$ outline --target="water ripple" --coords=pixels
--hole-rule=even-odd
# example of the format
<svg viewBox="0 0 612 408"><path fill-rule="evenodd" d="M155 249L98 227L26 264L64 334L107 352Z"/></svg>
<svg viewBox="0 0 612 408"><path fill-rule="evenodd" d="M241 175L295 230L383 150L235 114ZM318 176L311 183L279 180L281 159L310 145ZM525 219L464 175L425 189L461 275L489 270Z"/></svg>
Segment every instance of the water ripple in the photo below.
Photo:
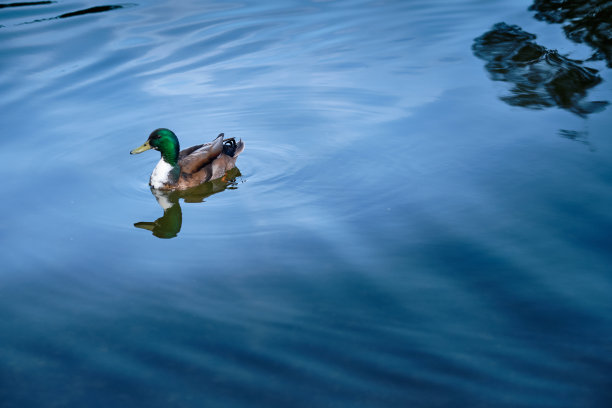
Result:
<svg viewBox="0 0 612 408"><path fill-rule="evenodd" d="M606 406L612 363L606 339L610 339L610 158L609 118L595 112L583 118L566 111L588 91L599 92L598 100L609 100L609 71L603 61L592 61L576 80L585 82L561 109L526 111L499 102L474 53L489 62L497 58L481 37L497 21L511 21L538 35L538 42L551 46L545 37L558 28L534 20L526 1L472 0L239 2L150 0L136 5L61 1L1 8L2 72L0 79L2 129L0 162L3 166L0 295L0 332L5 334L0 352L0 405L15 406L336 406L553 406L557 407ZM232 181L205 184L195 192L165 196L173 211L164 212L147 183L160 154L128 155L157 126L175 130L185 148L223 133L246 142ZM583 64L545 50L548 57L530 70L523 59L501 58L513 72L501 77L521 88L535 71L554 76ZM534 87L549 107L564 94L546 91L555 81ZM592 153L558 137L598 143ZM596 24L598 39L610 30Z"/></svg>

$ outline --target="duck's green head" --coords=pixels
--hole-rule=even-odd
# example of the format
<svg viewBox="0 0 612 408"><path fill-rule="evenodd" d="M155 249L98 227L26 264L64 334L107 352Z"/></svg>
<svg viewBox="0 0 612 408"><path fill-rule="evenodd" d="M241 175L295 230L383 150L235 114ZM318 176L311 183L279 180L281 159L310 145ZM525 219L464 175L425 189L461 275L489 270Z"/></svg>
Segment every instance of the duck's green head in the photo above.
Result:
<svg viewBox="0 0 612 408"><path fill-rule="evenodd" d="M171 165L177 165L180 148L178 139L172 131L164 128L160 128L153 131L149 136L146 142L141 146L131 151L130 154L138 154L150 149L152 149L160 151L162 158Z"/></svg>

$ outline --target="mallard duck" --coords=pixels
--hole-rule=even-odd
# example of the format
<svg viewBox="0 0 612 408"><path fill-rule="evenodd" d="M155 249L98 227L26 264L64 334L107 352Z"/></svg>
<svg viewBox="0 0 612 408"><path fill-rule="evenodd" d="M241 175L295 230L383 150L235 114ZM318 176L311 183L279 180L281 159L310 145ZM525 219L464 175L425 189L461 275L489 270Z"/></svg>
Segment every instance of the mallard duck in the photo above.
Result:
<svg viewBox="0 0 612 408"><path fill-rule="evenodd" d="M138 154L150 149L158 150L161 154L161 158L151 174L149 184L153 189L168 190L184 190L224 176L227 171L235 167L235 161L244 148L244 143L240 139L237 143L234 138L224 139L224 133L219 134L212 142L190 147L180 151L179 142L175 134L169 129L161 128L153 131L143 145L131 151L130 154Z"/></svg>

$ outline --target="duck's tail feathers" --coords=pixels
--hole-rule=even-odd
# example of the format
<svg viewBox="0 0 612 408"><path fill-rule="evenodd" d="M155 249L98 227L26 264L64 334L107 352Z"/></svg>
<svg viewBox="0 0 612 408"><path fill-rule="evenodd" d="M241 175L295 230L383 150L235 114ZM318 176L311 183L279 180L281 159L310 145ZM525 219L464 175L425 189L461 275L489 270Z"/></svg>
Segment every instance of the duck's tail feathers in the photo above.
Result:
<svg viewBox="0 0 612 408"><path fill-rule="evenodd" d="M237 143L234 138L228 138L223 141L223 153L231 157L237 157L244 149L244 142L240 139Z"/></svg>
<svg viewBox="0 0 612 408"><path fill-rule="evenodd" d="M241 154L244 149L244 142L240 139L237 143L236 150L234 153L234 157L236 157Z"/></svg>

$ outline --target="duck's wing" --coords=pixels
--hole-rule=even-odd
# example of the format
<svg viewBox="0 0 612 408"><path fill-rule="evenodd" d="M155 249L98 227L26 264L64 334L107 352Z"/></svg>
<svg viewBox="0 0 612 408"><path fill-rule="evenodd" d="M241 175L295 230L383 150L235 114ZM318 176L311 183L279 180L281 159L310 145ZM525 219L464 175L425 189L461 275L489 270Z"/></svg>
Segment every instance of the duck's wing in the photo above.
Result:
<svg viewBox="0 0 612 408"><path fill-rule="evenodd" d="M183 159L190 154L202 147L206 145L210 145L211 144L210 142L205 144L196 145L180 151L179 154L179 161Z"/></svg>
<svg viewBox="0 0 612 408"><path fill-rule="evenodd" d="M179 163L182 173L192 174L198 171L211 162L221 154L223 150L223 139L224 135L222 132L216 139L209 143L204 144L191 147L184 150L179 153Z"/></svg>

